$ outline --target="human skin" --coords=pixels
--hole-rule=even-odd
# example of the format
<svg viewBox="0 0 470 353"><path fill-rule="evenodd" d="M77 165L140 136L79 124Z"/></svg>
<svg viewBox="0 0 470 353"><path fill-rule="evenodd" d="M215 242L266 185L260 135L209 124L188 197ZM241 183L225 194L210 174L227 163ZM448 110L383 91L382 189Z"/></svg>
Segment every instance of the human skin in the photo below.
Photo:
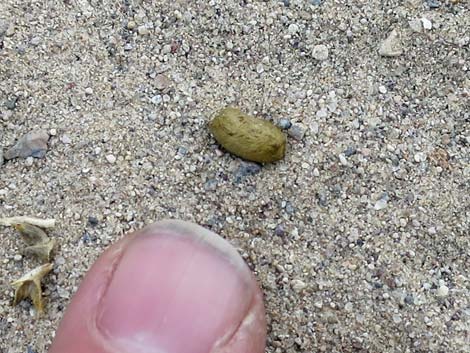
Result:
<svg viewBox="0 0 470 353"><path fill-rule="evenodd" d="M66 311L48 353L244 353L263 353L265 348L266 324L262 293L253 275L243 260L233 247L219 236L197 225L183 221L168 220L155 223L141 230L126 236L103 253L88 272Z"/></svg>

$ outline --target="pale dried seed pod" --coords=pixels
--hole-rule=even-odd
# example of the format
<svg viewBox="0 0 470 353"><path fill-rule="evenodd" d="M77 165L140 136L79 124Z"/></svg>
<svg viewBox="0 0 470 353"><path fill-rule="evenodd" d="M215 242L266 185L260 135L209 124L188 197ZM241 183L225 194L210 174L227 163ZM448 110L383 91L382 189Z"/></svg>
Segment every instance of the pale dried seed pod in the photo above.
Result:
<svg viewBox="0 0 470 353"><path fill-rule="evenodd" d="M10 284L15 288L15 296L13 301L13 305L16 306L20 302L25 299L31 299L35 308L39 314L43 313L44 309L44 304L42 296L41 282L44 276L48 274L53 268L52 264L48 263L36 268L26 274L19 279Z"/></svg>

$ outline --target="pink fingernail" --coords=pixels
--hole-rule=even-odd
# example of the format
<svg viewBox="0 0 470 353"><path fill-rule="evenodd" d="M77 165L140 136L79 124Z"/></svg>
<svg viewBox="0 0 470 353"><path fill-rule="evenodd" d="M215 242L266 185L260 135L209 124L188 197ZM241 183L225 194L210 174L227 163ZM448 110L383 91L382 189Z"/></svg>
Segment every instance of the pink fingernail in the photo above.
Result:
<svg viewBox="0 0 470 353"><path fill-rule="evenodd" d="M97 317L97 327L106 340L118 351L141 353L207 353L222 340L229 340L249 310L254 291L250 273L240 257L224 240L199 227L196 232L187 224L170 221L148 229L129 244L116 266L111 280L100 302L100 310Z"/></svg>

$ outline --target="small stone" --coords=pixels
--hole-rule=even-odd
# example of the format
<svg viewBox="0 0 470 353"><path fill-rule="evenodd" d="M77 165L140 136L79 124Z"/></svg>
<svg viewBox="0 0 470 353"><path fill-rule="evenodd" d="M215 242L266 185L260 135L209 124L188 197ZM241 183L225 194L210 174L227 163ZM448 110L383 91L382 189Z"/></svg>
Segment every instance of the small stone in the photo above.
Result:
<svg viewBox="0 0 470 353"><path fill-rule="evenodd" d="M151 98L151 102L156 105L160 104L161 103L163 99L161 95L156 95Z"/></svg>
<svg viewBox="0 0 470 353"><path fill-rule="evenodd" d="M2 166L4 162L3 154L3 150L1 148L0 151L0 166Z"/></svg>
<svg viewBox="0 0 470 353"><path fill-rule="evenodd" d="M204 189L207 191L215 191L217 189L218 185L218 181L215 179L210 179L206 181L204 185Z"/></svg>
<svg viewBox="0 0 470 353"><path fill-rule="evenodd" d="M67 135L63 135L61 138L61 142L64 144L70 144L71 142L71 140L69 136Z"/></svg>
<svg viewBox="0 0 470 353"><path fill-rule="evenodd" d="M14 260L15 261L21 261L23 257L22 256L21 254L16 254L16 256L15 254L13 258Z"/></svg>
<svg viewBox="0 0 470 353"><path fill-rule="evenodd" d="M99 222L97 218L94 216L89 216L88 219L88 223L91 227L95 227L97 226Z"/></svg>
<svg viewBox="0 0 470 353"><path fill-rule="evenodd" d="M285 206L285 210L287 214L291 215L294 214L295 210L295 209L290 201L287 201Z"/></svg>
<svg viewBox="0 0 470 353"><path fill-rule="evenodd" d="M280 118L278 125L281 129L285 130L289 129L292 125L292 124L289 119L283 118L281 120Z"/></svg>
<svg viewBox="0 0 470 353"><path fill-rule="evenodd" d="M16 104L18 100L18 96L17 98L16 96L12 98L7 100L5 103L5 107L10 110L14 110L16 108Z"/></svg>
<svg viewBox="0 0 470 353"><path fill-rule="evenodd" d="M256 72L259 74L263 73L264 71L264 67L262 63L259 63L256 68Z"/></svg>
<svg viewBox="0 0 470 353"><path fill-rule="evenodd" d="M285 236L286 233L285 230L284 226L282 224L278 224L275 229L274 231L275 235L280 237Z"/></svg>
<svg viewBox="0 0 470 353"><path fill-rule="evenodd" d="M383 94L387 93L387 88L385 86L381 85L379 87L379 92Z"/></svg>
<svg viewBox="0 0 470 353"><path fill-rule="evenodd" d="M110 154L109 155L105 155L107 156L105 157L107 161L111 164L114 164L116 161L116 157L114 155Z"/></svg>
<svg viewBox="0 0 470 353"><path fill-rule="evenodd" d="M261 167L259 164L252 162L241 161L239 165L234 174L235 176L235 183L239 183L243 181L247 177L251 175L255 175L261 171Z"/></svg>
<svg viewBox="0 0 470 353"><path fill-rule="evenodd" d="M295 279L291 281L291 285L293 290L297 293L299 293L307 287L307 286L304 281L297 279Z"/></svg>
<svg viewBox="0 0 470 353"><path fill-rule="evenodd" d="M312 53L312 57L317 60L319 61L323 61L327 59L328 59L329 53L328 47L326 45L320 44L322 45L317 45L313 47Z"/></svg>
<svg viewBox="0 0 470 353"><path fill-rule="evenodd" d="M435 0L426 0L426 2L430 9L436 9L440 7L441 5L441 3L439 1Z"/></svg>
<svg viewBox="0 0 470 353"><path fill-rule="evenodd" d="M132 20L127 23L127 28L128 30L132 30L136 28L136 22Z"/></svg>
<svg viewBox="0 0 470 353"><path fill-rule="evenodd" d="M428 30L432 29L432 22L426 18L422 17L424 18L421 18L422 25L424 29Z"/></svg>
<svg viewBox="0 0 470 353"><path fill-rule="evenodd" d="M304 137L307 129L305 125L301 123L294 123L288 131L288 135L297 140L301 141Z"/></svg>
<svg viewBox="0 0 470 353"><path fill-rule="evenodd" d="M415 304L414 303L414 298L411 294L407 294L404 299L404 302L409 305Z"/></svg>
<svg viewBox="0 0 470 353"><path fill-rule="evenodd" d="M449 293L449 288L447 286L443 285L436 290L436 296L442 298L447 297Z"/></svg>
<svg viewBox="0 0 470 353"><path fill-rule="evenodd" d="M91 87L87 87L86 89L85 87L85 94L90 95L94 94L93 93L93 89Z"/></svg>
<svg viewBox="0 0 470 353"><path fill-rule="evenodd" d="M7 161L14 158L26 158L31 156L37 158L43 158L45 155L48 148L47 144L49 139L49 134L44 130L34 130L21 137L14 146L5 152L4 157Z"/></svg>
<svg viewBox="0 0 470 353"><path fill-rule="evenodd" d="M346 158L344 154L342 153L340 153L338 157L339 157L339 159L340 163L344 166L348 166L348 163Z"/></svg>
<svg viewBox="0 0 470 353"><path fill-rule="evenodd" d="M409 20L409 25L412 31L417 33L421 33L423 28L422 21L419 19L415 19L410 21Z"/></svg>
<svg viewBox="0 0 470 353"><path fill-rule="evenodd" d="M387 207L388 199L389 199L387 194L385 194L378 200L377 200L374 206L374 209L377 210L381 210L386 208Z"/></svg>
<svg viewBox="0 0 470 353"><path fill-rule="evenodd" d="M57 130L55 129L51 129L49 132L50 135L52 136L56 136L57 134Z"/></svg>
<svg viewBox="0 0 470 353"><path fill-rule="evenodd" d="M420 162L424 162L427 158L426 154L423 152L417 152L414 156L414 158L415 162L420 163Z"/></svg>
<svg viewBox="0 0 470 353"><path fill-rule="evenodd" d="M399 33L394 29L390 33L386 39L382 42L379 48L379 53L381 56L388 57L395 57L400 56L403 52L402 45L400 39Z"/></svg>
<svg viewBox="0 0 470 353"><path fill-rule="evenodd" d="M313 6L318 6L322 4L322 0L309 0L310 4L315 5Z"/></svg>
<svg viewBox="0 0 470 353"><path fill-rule="evenodd" d="M140 35L144 36L149 34L150 32L146 25L142 25L138 27L137 31L139 34Z"/></svg>
<svg viewBox="0 0 470 353"><path fill-rule="evenodd" d="M289 25L288 30L290 34L296 34L299 30L299 29L298 25L294 24L295 23Z"/></svg>
<svg viewBox="0 0 470 353"><path fill-rule="evenodd" d="M399 323L402 321L401 316L397 314L394 314L392 317L394 323L398 324Z"/></svg>
<svg viewBox="0 0 470 353"><path fill-rule="evenodd" d="M316 112L316 116L319 118L326 118L328 116L328 112L326 108L322 108Z"/></svg>
<svg viewBox="0 0 470 353"><path fill-rule="evenodd" d="M352 312L353 308L353 304L351 302L347 302L349 303L346 303L344 307L345 311L350 312Z"/></svg>
<svg viewBox="0 0 470 353"><path fill-rule="evenodd" d="M356 154L357 150L354 147L350 146L348 147L347 148L344 152L343 152L346 157L349 157L355 154Z"/></svg>

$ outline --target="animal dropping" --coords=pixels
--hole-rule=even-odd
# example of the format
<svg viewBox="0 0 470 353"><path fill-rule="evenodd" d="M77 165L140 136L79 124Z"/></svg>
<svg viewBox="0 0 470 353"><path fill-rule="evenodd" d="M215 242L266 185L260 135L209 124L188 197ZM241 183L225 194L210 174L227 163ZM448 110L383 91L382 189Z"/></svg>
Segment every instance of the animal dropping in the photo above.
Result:
<svg viewBox="0 0 470 353"><path fill-rule="evenodd" d="M209 125L209 129L217 141L228 151L244 159L256 162L264 163L277 161L284 157L286 148L286 137L279 128L269 121L248 115L233 107L227 107L218 112Z"/></svg>

